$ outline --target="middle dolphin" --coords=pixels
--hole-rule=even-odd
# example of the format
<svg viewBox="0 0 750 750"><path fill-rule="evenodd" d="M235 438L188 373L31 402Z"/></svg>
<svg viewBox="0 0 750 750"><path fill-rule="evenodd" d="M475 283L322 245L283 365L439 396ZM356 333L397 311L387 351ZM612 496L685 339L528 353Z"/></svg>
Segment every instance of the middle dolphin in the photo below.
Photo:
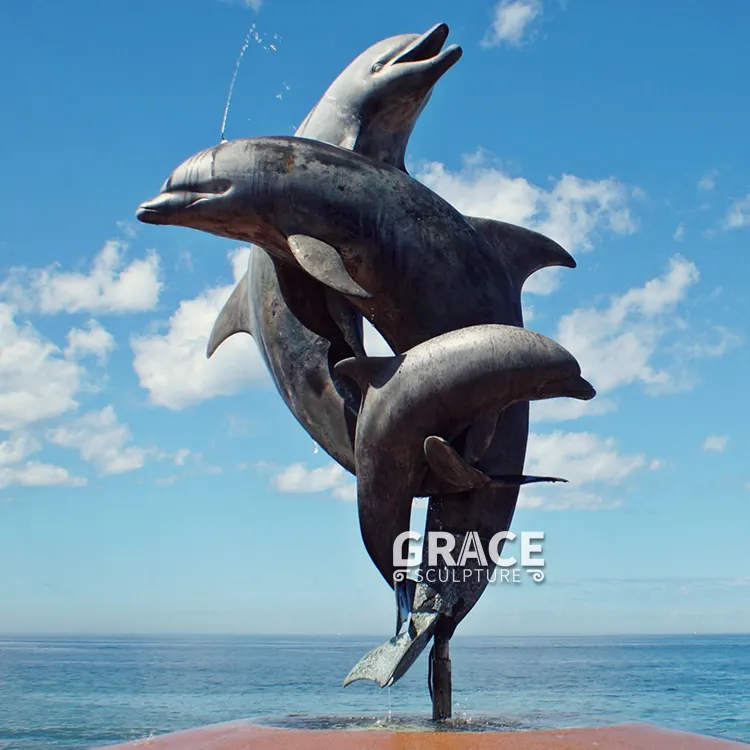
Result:
<svg viewBox="0 0 750 750"><path fill-rule="evenodd" d="M252 334L279 393L298 421L322 448L349 471L354 473L353 438L359 395L346 380L339 377L331 369L337 360L362 353L361 318L340 294L326 294L317 282L290 266L278 267L265 252L252 248L248 270L219 315L209 339L207 353L210 358L220 344L233 334L243 332ZM462 49L454 45L442 49L449 32L447 24L437 24L422 35L406 34L384 39L364 51L338 76L294 134L354 151L405 171L404 160L408 139L438 80L461 58ZM302 305L315 306L316 331L304 326L293 312ZM347 330L344 337L335 321L341 322Z"/></svg>

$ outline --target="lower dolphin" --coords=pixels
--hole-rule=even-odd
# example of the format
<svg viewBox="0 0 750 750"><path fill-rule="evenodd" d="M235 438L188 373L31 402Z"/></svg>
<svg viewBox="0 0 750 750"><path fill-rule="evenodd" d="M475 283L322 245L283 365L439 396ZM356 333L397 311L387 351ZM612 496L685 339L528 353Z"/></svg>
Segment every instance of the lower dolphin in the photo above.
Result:
<svg viewBox="0 0 750 750"><path fill-rule="evenodd" d="M579 364L567 350L548 338L517 326L479 325L444 334L419 345L397 357L350 358L337 364L335 370L355 380L364 394L357 425L355 455L360 525L364 544L384 578L404 582L402 572L394 565L393 548L398 535L409 529L412 499L425 493L450 495L467 489L517 486L540 481L565 481L550 477L498 476L487 470L471 441L464 440L463 457L450 444L459 441L484 415L502 412L514 403L562 397L589 400L596 392L581 376ZM407 596L411 616L399 616L397 636L365 657L350 674L344 684L360 679L372 679L382 686L393 684L421 652L438 626L441 615L453 613L429 585L417 584Z"/></svg>

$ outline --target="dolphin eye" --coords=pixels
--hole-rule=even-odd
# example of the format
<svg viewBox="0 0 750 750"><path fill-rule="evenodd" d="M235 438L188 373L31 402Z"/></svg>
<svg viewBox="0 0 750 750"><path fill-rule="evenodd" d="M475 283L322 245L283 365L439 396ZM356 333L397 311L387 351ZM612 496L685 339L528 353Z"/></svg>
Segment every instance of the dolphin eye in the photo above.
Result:
<svg viewBox="0 0 750 750"><path fill-rule="evenodd" d="M198 192L214 194L220 194L228 191L231 186L231 182L227 180L214 180L201 184L197 189Z"/></svg>
<svg viewBox="0 0 750 750"><path fill-rule="evenodd" d="M384 64L380 62L373 64L372 69L371 68L372 73L376 73L383 69L384 68Z"/></svg>

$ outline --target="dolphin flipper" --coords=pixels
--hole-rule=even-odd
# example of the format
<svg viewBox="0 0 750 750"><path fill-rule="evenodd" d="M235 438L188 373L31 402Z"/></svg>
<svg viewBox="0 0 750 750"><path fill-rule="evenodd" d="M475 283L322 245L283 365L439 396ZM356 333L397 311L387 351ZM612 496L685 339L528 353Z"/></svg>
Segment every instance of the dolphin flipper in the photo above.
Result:
<svg viewBox="0 0 750 750"><path fill-rule="evenodd" d="M235 288L219 314L210 334L207 349L207 358L210 358L223 341L237 333L243 332L253 335L250 312L248 302L248 275L247 271Z"/></svg>
<svg viewBox="0 0 750 750"><path fill-rule="evenodd" d="M304 235L298 234L289 236L287 240L294 257L302 268L315 279L327 286L341 293L365 299L371 299L372 295L360 287L351 277L338 251L330 245L318 239Z"/></svg>
<svg viewBox="0 0 750 750"><path fill-rule="evenodd" d="M458 492L489 485L489 478L486 474L471 466L455 451L445 439L435 436L428 436L424 442L424 451L429 467L441 484Z"/></svg>
<svg viewBox="0 0 750 750"><path fill-rule="evenodd" d="M431 494L451 494L479 488L492 488L515 487L533 483L546 482L568 482L563 478L526 475L489 475L469 465L447 441L437 436L430 436L425 440L424 450L428 465L437 481L437 488L430 481L422 491Z"/></svg>
<svg viewBox="0 0 750 750"><path fill-rule="evenodd" d="M366 679L374 681L381 687L390 687L408 670L430 641L437 625L440 616L437 612L411 613L406 627L402 628L402 632L398 635L367 653L350 672L344 680L344 686L358 680Z"/></svg>
<svg viewBox="0 0 750 750"><path fill-rule="evenodd" d="M491 247L501 253L507 269L519 292L528 277L537 271L547 267L557 266L575 268L577 264L571 255L560 245L544 235L522 227L504 222L490 219L465 216L466 219Z"/></svg>

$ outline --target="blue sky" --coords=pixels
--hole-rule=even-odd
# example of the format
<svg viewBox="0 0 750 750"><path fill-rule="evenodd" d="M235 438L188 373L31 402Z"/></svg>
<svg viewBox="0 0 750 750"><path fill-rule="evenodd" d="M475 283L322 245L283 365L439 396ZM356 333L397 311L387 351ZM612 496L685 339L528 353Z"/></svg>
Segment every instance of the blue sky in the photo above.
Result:
<svg viewBox="0 0 750 750"><path fill-rule="evenodd" d="M272 388L249 336L229 340L209 363L203 357L208 333L247 256L242 246L185 229L137 225L133 212L183 159L218 140L231 75L247 28L256 24L237 79L227 123L227 138L292 133L335 76L361 51L379 39L447 22L465 56L440 82L414 133L406 160L413 174L467 213L509 220L547 233L573 252L579 268L534 276L524 297L529 327L554 337L575 354L600 394L591 402L535 404L527 470L569 477L570 485L523 492L513 529L545 531L546 582L493 585L461 627L463 634L559 634L747 631L750 620L750 442L747 427L748 242L750 238L750 110L744 96L750 65L746 44L750 5L735 0L717 9L684 0L603 4L592 0L449 3L442 0L230 3L206 0L113 4L80 0L70 3L13 4L0 31L5 115L0 122L5 180L0 241L0 631L306 633L391 634L393 597L368 559L360 540L351 479L318 452ZM383 350L371 334L370 351Z"/></svg>

